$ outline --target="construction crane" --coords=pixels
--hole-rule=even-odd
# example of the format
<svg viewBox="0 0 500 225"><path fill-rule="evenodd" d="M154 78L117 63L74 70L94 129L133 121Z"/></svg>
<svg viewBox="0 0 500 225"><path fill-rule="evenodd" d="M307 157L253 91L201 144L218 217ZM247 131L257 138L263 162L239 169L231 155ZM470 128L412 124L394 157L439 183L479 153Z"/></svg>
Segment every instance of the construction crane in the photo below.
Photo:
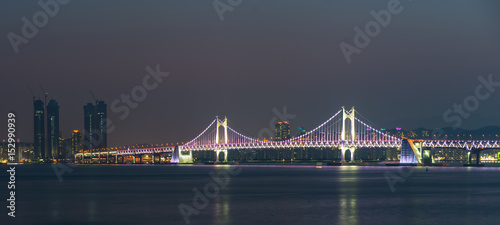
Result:
<svg viewBox="0 0 500 225"><path fill-rule="evenodd" d="M32 90L31 89L29 85L28 88L31 94L33 101L34 103L35 99L35 95L34 95Z"/></svg>
<svg viewBox="0 0 500 225"><path fill-rule="evenodd" d="M42 92L42 94L44 97L44 102L46 108L47 106L47 104L48 92L47 92L43 89L41 85L39 86Z"/></svg>
<svg viewBox="0 0 500 225"><path fill-rule="evenodd" d="M94 100L96 105L97 105L97 101L98 101L95 96L91 89L90 88L90 92Z"/></svg>

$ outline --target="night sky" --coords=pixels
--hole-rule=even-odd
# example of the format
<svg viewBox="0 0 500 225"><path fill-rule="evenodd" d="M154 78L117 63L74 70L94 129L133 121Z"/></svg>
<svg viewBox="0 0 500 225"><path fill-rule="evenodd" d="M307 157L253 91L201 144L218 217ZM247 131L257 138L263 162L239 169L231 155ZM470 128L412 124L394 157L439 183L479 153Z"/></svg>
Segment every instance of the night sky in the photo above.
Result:
<svg viewBox="0 0 500 225"><path fill-rule="evenodd" d="M0 26L3 36L0 40L1 96L1 126L7 127L7 112L17 112L18 136L24 141L33 141L33 106L29 86L39 98L41 85L60 105L60 126L63 137L69 137L71 130L83 128L83 105L93 100L89 90L108 104L108 116L116 128L108 136L108 146L141 143L159 143L189 141L201 132L216 116L227 116L232 127L256 138L261 129L269 128L269 122L274 117L273 108L296 115L291 121L294 136L299 125L311 129L322 123L343 106L350 108L354 105L359 112L380 127L429 128L454 125L443 120L443 113L455 104L462 104L467 96L474 95L476 87L482 83L477 78L492 75L494 81L500 81L500 0L477 1L453 0L429 1L400 1L401 13L392 15L390 23L371 39L369 44L347 62L339 46L343 42L354 45L355 27L364 28L367 23L374 20L369 11L387 10L389 0L371 1L338 0L282 1L246 0L224 13L221 21L211 1L94 0L72 1L60 7L58 12L25 44L20 44L18 54L14 50L7 35L11 32L22 36L23 16L32 21L34 14L43 9L34 1L4 0L0 9ZM171 73L154 90L148 91L145 99L123 120L119 118L124 113L111 110L111 103L143 83L147 66L155 68L158 63L161 71ZM488 125L500 125L500 89L479 104L471 117L463 120L462 128L472 129ZM6 129L0 129L0 137L6 137Z"/></svg>

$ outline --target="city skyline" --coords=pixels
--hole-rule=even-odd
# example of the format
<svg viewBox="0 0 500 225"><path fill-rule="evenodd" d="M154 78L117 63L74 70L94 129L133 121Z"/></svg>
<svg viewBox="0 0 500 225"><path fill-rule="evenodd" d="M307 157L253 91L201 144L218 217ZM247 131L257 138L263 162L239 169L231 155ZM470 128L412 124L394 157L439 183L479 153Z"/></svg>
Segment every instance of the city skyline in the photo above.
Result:
<svg viewBox="0 0 500 225"><path fill-rule="evenodd" d="M128 147L106 145L106 129L105 129L107 105L102 101L95 99L95 105L92 103L87 103L83 108L85 116L83 120L85 125L83 132L85 134L82 139L82 133L78 130L73 130L70 138L63 138L60 132L56 132L58 127L59 107L58 102L51 98L46 107L47 121L47 146L38 147L39 143L34 143L32 147L26 150L34 152L32 157L30 153L22 152L22 158L26 160L41 159L46 157L38 156L43 152L43 147L47 147L45 154L48 159L54 159L63 160L72 159L76 153L89 152L107 151L115 149L124 150ZM499 140L500 127L496 126L489 126L481 129L473 130L466 130L450 127L442 129L428 129L404 130L400 128L389 129L383 128L376 128L386 134L394 135L413 139L452 140ZM270 141L282 141L297 137L295 136L290 136L290 123L287 121L278 121L273 125L275 126L274 137L266 139ZM43 101L33 98L34 134L35 137L40 136L36 131L40 125L38 124L37 120L43 119ZM138 144L132 144L133 149L137 148L141 149L158 146L157 147L178 145L179 146L185 143L175 143L160 145L154 143ZM367 150L360 158L364 160L369 159L374 154L380 154L379 151L372 152ZM382 149L384 158L387 150L387 157L392 158L393 153L386 149ZM484 157L491 157L497 153L495 151L489 152L484 154ZM303 156L303 154L315 154L300 150L295 153ZM307 134L307 132L303 127L299 127L299 134ZM457 158L462 159L464 157L459 150ZM362 135L363 131L356 130L356 135ZM55 141L55 149L51 143ZM293 159L301 159L292 155ZM277 155L283 157L282 152ZM332 156L335 160L335 157L332 150ZM203 152L204 158L208 157ZM87 132L87 130L93 130L93 132ZM363 115L357 114L365 119Z"/></svg>
<svg viewBox="0 0 500 225"><path fill-rule="evenodd" d="M189 137L182 140L171 140L163 142L133 142L121 143L107 146L107 134L112 132L108 132L104 131L106 127L106 120L107 116L101 117L99 121L101 123L91 124L95 127L99 124L100 134L93 134L103 138L103 140L99 141L99 146L95 147L91 145L91 148L99 149L103 149L107 147L114 147L134 145L139 144L146 144L150 145L168 143L177 143L189 141ZM59 119L59 104L52 98L48 102L55 105L52 107L57 107L53 113L57 114L57 125L51 125L57 127L57 138L67 138L72 139L73 132L80 130L85 134L86 125L90 130L95 129L91 126L89 126L91 122L86 121L87 117L85 114L85 108L90 106L93 107L90 111L96 111L97 107L90 101L84 106L83 115L84 119L81 127L76 127L69 131L63 133L66 135L62 135L63 131L59 130L58 117ZM444 130L449 133L439 134L442 136L454 133L456 129L457 129L464 133L468 133L490 127L495 127L500 129L500 126L494 125L486 125L471 129L450 126L442 127L436 127L432 128L420 126L412 129L404 129L405 131L410 132L414 130L437 130L435 129ZM40 113L39 105L44 103L38 96L33 99L33 122L34 128L32 132L36 133L37 125L37 114L47 115L41 120L45 121L49 121L50 114L46 111ZM306 129L302 126L288 122L286 119L285 121L276 121L275 126L276 132L279 128L278 124L284 122L287 124L288 128L289 137L294 137L305 133ZM44 138L43 142L48 144L44 144L45 152L48 153L52 153L48 156L54 155L53 150L49 151L48 149L54 149L49 147L51 142L49 138L50 127L44 125L41 127L48 132L41 134ZM95 103L101 105L100 110L101 114L107 114L106 112L108 107L104 102L95 100ZM401 129L401 128L395 126L393 127L381 126L378 128L382 128L385 130L396 130L396 128ZM277 137L282 134L273 133L273 136L265 138L270 140L275 139L283 139ZM31 141L25 139L20 141L33 143L36 147L36 137ZM95 143L90 139L86 140L82 139L82 141L89 143ZM92 115L93 121L97 117L97 112ZM257 139L257 135L250 134ZM291 126L296 129L290 129ZM202 123L199 128L203 127ZM49 108L49 103L46 107ZM56 138L54 135L52 139ZM59 141L55 142L59 144ZM490 133L494 135L497 134ZM85 137L85 135L81 137Z"/></svg>

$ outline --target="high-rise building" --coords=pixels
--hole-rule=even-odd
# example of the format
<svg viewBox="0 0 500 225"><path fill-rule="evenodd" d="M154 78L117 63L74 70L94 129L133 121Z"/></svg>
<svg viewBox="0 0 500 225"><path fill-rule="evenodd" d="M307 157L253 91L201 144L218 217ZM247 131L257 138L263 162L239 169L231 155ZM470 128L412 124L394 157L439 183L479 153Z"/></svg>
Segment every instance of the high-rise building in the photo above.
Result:
<svg viewBox="0 0 500 225"><path fill-rule="evenodd" d="M94 148L95 136L96 122L95 114L96 110L95 105L91 104L93 103L88 103L88 104L84 106L84 122L83 139L83 143L82 147L85 153L86 152L92 152Z"/></svg>
<svg viewBox="0 0 500 225"><path fill-rule="evenodd" d="M84 106L84 121L83 140L82 147L84 151L93 152L99 149L107 149L107 105L102 101L96 101L96 105L89 103Z"/></svg>
<svg viewBox="0 0 500 225"><path fill-rule="evenodd" d="M73 130L73 131L71 135L71 155L73 155L79 153L81 153L80 152L82 148L81 144L82 136L81 132L78 130Z"/></svg>
<svg viewBox="0 0 500 225"><path fill-rule="evenodd" d="M59 157L59 134L60 136L59 127L59 106L56 100L51 99L53 100L50 100L47 106L47 137L48 135L47 142L47 158L52 159L58 159Z"/></svg>
<svg viewBox="0 0 500 225"><path fill-rule="evenodd" d="M276 140L286 140L290 138L290 124L286 121L282 122L279 122L275 123L276 133L275 138L276 136Z"/></svg>
<svg viewBox="0 0 500 225"><path fill-rule="evenodd" d="M43 101L39 100L34 100L33 105L34 105L34 109L33 113L34 117L34 154L35 154L34 158L37 159L45 159L45 138L44 117L44 105Z"/></svg>
<svg viewBox="0 0 500 225"><path fill-rule="evenodd" d="M15 143L16 147L15 155L14 156L15 162L27 162L36 159L34 153L33 143L21 142L18 138ZM0 161L6 160L5 161L9 160L10 161L8 153L9 147L9 142L3 141L4 142L0 142Z"/></svg>
<svg viewBox="0 0 500 225"><path fill-rule="evenodd" d="M34 156L33 151L33 143L21 142L16 145L17 149L16 151L18 155L17 157L18 161L24 161L24 162L33 160ZM20 147L17 147L18 146Z"/></svg>
<svg viewBox="0 0 500 225"><path fill-rule="evenodd" d="M60 160L64 160L73 158L72 154L71 153L72 151L71 144L72 139L70 138L62 138L62 136L59 140L59 158Z"/></svg>
<svg viewBox="0 0 500 225"><path fill-rule="evenodd" d="M99 149L106 149L107 147L107 106L104 101L97 101L96 104L96 119L97 127L96 125L97 131L98 143L96 143L96 148Z"/></svg>

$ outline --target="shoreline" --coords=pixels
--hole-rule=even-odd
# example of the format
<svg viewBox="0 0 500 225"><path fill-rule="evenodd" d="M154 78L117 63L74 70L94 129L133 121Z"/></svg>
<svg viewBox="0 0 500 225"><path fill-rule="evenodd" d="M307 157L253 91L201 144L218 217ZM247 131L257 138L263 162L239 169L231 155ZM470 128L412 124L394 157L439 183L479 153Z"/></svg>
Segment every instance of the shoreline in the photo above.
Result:
<svg viewBox="0 0 500 225"><path fill-rule="evenodd" d="M140 166L209 166L224 166L228 165L241 166L279 166L302 167L302 166L309 167L313 166L320 167L338 167L347 166L351 167L353 166L366 167L364 166L371 167L375 166L378 167L409 167L407 166L416 167L451 167L455 168L460 167L471 167L494 168L500 168L500 163L485 163L478 165L476 164L468 165L464 163L456 162L458 163L440 163L428 165L420 164L403 164L395 162L389 163L373 162L347 163L343 164L339 163L323 163L319 162L315 163L311 162L299 163L287 163L265 162L258 162L230 163L205 163L201 162L199 163L180 164L172 163L145 163L139 164L127 163L119 164L111 163L107 164L103 163L100 164L96 163L87 164L73 163L48 163L44 164L30 163L19 163L15 166L34 165L55 165L60 164L60 165L83 166L115 166L124 165L131 166L135 165ZM2 163L1 165L9 166L10 165Z"/></svg>

